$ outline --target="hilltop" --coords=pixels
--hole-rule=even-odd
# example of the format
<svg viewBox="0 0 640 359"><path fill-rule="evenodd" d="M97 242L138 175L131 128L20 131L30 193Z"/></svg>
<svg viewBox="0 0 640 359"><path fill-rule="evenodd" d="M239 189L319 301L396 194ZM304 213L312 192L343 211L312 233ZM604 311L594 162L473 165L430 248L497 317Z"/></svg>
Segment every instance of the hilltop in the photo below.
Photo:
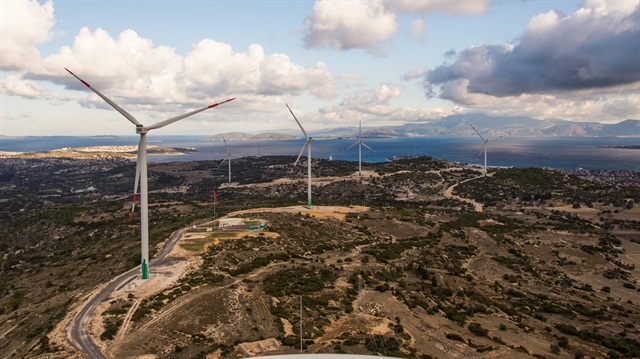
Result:
<svg viewBox="0 0 640 359"><path fill-rule="evenodd" d="M303 349L307 352L374 354L419 358L481 357L512 358L636 357L640 355L638 271L640 223L638 219L640 195L637 184L624 185L584 180L570 173L531 168L493 170L487 178L478 170L427 157L364 165L363 177L355 176L356 162L314 160L314 208L306 209L306 173L303 165L288 179L294 156L237 159L234 163L234 185L225 184L227 172L211 161L150 164L150 250L156 253L171 232L190 226L175 254L175 264L190 263L155 275L173 276L164 289L121 292L105 303L92 323L93 335L113 358L140 355L189 358L217 353L221 358L235 358L240 352L238 344L274 338L281 352L299 352L299 299L303 298ZM139 225L128 220L135 164L127 160L2 159L0 229L2 264L0 275L0 354L21 357L55 352L64 357L77 353L64 339L64 325L92 291L139 263ZM217 215L268 225L258 232L224 232L213 219L212 191L217 190Z"/></svg>

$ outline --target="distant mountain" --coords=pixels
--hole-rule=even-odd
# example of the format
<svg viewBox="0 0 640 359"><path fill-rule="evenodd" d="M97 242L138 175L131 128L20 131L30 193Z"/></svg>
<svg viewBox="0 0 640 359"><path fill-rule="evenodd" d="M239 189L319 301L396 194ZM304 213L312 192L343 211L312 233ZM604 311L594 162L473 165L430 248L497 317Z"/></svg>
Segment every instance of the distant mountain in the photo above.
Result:
<svg viewBox="0 0 640 359"><path fill-rule="evenodd" d="M629 119L615 124L604 124L596 122L577 122L553 119L542 120L521 116L511 116L497 117L476 113L477 114L454 115L431 121L410 122L400 126L376 127L363 127L363 137L373 138L380 137L406 137L429 136L475 136L474 132L470 125L474 126L483 136L494 137L503 135L509 136L611 136L640 137L640 120ZM351 128L330 129L318 131L315 135L330 136L350 135L357 133L357 128Z"/></svg>
<svg viewBox="0 0 640 359"><path fill-rule="evenodd" d="M297 139L297 137L289 134L277 133L262 133L254 135L249 133L241 132L230 132L226 133L218 134L214 136L206 138L205 140L218 140L222 141L223 138L227 140L292 140Z"/></svg>
<svg viewBox="0 0 640 359"><path fill-rule="evenodd" d="M254 136L253 139L258 140L292 140L297 139L297 137L289 134L275 133L262 133Z"/></svg>
<svg viewBox="0 0 640 359"><path fill-rule="evenodd" d="M640 136L640 121L636 120L627 120L614 124L606 124L602 125L601 133L604 135L627 136Z"/></svg>

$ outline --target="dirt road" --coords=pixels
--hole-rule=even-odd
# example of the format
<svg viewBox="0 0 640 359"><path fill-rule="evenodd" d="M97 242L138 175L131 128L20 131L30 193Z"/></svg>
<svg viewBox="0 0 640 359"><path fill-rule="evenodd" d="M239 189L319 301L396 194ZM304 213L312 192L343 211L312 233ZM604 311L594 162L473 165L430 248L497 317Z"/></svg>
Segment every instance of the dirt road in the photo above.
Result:
<svg viewBox="0 0 640 359"><path fill-rule="evenodd" d="M100 303L108 299L113 292L134 279L139 276L140 268L136 267L121 275L114 279L95 295L87 301L74 318L67 333L70 342L79 350L90 358L106 358L99 347L96 345L89 334L88 326L91 316ZM171 251L181 237L184 228L173 233L160 253L154 259L150 260L150 268L160 267L170 261L166 257Z"/></svg>

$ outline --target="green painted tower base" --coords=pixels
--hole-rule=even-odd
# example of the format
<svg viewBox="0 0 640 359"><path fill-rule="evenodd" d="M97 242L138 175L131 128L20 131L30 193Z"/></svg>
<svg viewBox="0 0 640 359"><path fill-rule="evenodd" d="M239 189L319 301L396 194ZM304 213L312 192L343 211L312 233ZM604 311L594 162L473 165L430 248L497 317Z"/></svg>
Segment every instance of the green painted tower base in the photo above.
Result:
<svg viewBox="0 0 640 359"><path fill-rule="evenodd" d="M149 269L148 264L147 262L143 260L141 266L141 272L142 270L141 278L144 279L148 279L149 277Z"/></svg>
<svg viewBox="0 0 640 359"><path fill-rule="evenodd" d="M308 200L308 207L311 208L312 206L312 201L310 197Z"/></svg>

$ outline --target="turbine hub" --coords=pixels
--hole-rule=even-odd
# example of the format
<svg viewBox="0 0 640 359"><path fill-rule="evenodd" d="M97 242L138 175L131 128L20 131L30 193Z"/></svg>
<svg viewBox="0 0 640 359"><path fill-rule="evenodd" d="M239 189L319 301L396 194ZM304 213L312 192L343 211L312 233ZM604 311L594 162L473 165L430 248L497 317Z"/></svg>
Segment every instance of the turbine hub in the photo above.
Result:
<svg viewBox="0 0 640 359"><path fill-rule="evenodd" d="M142 124L138 124L137 126L136 124L136 134L146 134L147 132L147 131Z"/></svg>

